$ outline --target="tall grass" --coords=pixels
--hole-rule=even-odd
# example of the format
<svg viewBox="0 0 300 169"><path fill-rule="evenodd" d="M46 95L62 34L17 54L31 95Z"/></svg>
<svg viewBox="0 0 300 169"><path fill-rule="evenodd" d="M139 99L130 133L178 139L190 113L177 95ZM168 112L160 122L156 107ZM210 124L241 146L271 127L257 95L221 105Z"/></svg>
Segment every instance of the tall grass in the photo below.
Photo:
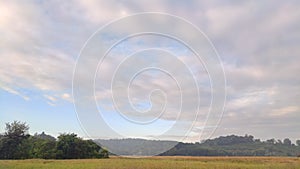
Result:
<svg viewBox="0 0 300 169"><path fill-rule="evenodd" d="M126 158L112 157L114 158L106 159L70 160L24 160L12 161L6 160L0 161L0 169L211 169L278 169L300 169L300 158L274 157L163 157L141 158Z"/></svg>

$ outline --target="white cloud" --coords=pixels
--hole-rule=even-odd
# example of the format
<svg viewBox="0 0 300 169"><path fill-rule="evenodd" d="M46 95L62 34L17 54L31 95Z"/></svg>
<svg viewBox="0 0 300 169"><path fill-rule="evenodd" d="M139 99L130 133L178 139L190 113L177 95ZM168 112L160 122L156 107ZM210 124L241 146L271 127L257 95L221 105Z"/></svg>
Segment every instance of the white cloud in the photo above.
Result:
<svg viewBox="0 0 300 169"><path fill-rule="evenodd" d="M275 121L284 117L287 123L300 117L295 113L299 111L300 87L300 76L296 76L300 69L299 65L300 59L300 32L299 25L300 11L298 10L299 2L290 1L254 2L249 1L237 2L221 2L217 1L197 2L152 1L146 2L97 1L95 0L77 1L71 4L58 1L44 2L38 3L34 1L21 2L13 1L0 1L0 81L2 89L30 101L30 96L24 90L36 91L52 105L62 100L73 102L70 94L72 79L72 75L76 57L81 47L90 35L101 26L114 19L139 12L165 12L181 16L191 21L200 28L209 36L216 47L224 63L228 86L228 104L222 124L224 128L237 128L247 131L250 125L256 125L262 121L272 124L271 128L266 125L262 132L272 131L276 130L280 131L280 121ZM146 75L135 83L137 90L132 94L148 91L154 87L160 87L170 94L170 102L176 102L176 85L170 85L167 80L153 79ZM207 105L210 100L210 94L206 84L208 80L203 69L199 69L197 64L191 67L194 72L201 77L200 81L202 91L201 100ZM119 63L118 57L104 62L101 68L102 80L107 81L111 78L114 68L109 65ZM96 96L99 100L108 98L111 93L109 86L105 86L96 90ZM193 64L194 60L189 60L188 55L179 58L189 65ZM137 22L136 25L125 25L124 29L131 29L140 26ZM137 45L131 46L134 50L145 46ZM179 29L168 25L170 30ZM87 64L86 73L91 73ZM189 98L188 103L193 103L193 98ZM164 118L168 119L175 118L171 115ZM187 118L191 117L189 113L185 111ZM189 84L184 84L182 88L187 88ZM162 41L163 45L169 41ZM202 111L206 112L206 106Z"/></svg>
<svg viewBox="0 0 300 169"><path fill-rule="evenodd" d="M61 98L70 102L73 103L73 99L70 94L66 93L63 93L61 96Z"/></svg>
<svg viewBox="0 0 300 169"><path fill-rule="evenodd" d="M270 114L272 116L283 116L287 115L291 113L297 113L295 112L299 111L299 107L295 106L288 106L286 107L280 108L272 110Z"/></svg>
<svg viewBox="0 0 300 169"><path fill-rule="evenodd" d="M10 88L6 86L0 86L2 89L6 91L21 97L25 100L27 101L31 99L27 96L21 93L16 90Z"/></svg>
<svg viewBox="0 0 300 169"><path fill-rule="evenodd" d="M43 96L48 100L52 102L56 102L57 100L58 99L52 96L46 95Z"/></svg>

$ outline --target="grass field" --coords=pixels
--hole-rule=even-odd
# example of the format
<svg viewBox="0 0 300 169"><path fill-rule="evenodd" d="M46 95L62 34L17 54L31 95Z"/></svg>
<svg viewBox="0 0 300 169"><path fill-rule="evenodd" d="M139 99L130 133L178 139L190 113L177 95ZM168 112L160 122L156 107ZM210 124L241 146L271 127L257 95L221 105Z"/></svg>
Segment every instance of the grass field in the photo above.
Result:
<svg viewBox="0 0 300 169"><path fill-rule="evenodd" d="M4 160L0 161L0 168L3 169L300 169L300 158L274 157L162 157L140 158L123 158L113 157L109 159L99 159L77 160L22 160L14 161Z"/></svg>

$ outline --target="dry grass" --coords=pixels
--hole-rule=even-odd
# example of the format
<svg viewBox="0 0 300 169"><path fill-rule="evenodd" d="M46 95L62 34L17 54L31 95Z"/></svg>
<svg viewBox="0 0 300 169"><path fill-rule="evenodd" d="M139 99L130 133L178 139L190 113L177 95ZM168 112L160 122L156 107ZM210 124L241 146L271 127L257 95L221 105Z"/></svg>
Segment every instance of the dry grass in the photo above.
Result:
<svg viewBox="0 0 300 169"><path fill-rule="evenodd" d="M7 169L211 169L278 169L300 169L300 158L276 157L183 157L173 156L171 157L161 157L139 158L135 158L113 157L109 159L98 159L76 160L37 160L39 159L31 160L26 160L10 161L6 160L0 161L0 168Z"/></svg>

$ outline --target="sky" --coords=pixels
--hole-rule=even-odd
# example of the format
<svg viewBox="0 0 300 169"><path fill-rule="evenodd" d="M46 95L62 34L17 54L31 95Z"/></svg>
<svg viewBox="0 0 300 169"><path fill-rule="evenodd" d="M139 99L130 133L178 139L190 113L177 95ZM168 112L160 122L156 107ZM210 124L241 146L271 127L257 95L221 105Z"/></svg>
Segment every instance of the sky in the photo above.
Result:
<svg viewBox="0 0 300 169"><path fill-rule="evenodd" d="M249 134L262 139L274 138L278 139L289 138L293 140L300 139L300 75L300 47L300 2L295 0L281 1L192 1L118 1L86 0L60 1L56 0L48 1L41 0L13 1L0 0L0 133L5 132L5 123L16 120L28 122L31 134L44 132L56 136L65 132L73 132L82 137L98 137L92 130L97 122L89 112L97 113L90 105L92 98L96 103L98 112L111 129L128 137L143 137L159 135L174 127L172 131L160 138L175 140L185 134L191 124L196 123L185 141L196 141L204 138L232 134L242 135ZM106 47L119 38L119 33L130 33L145 28L178 31L185 37L192 39L194 35L183 26L168 24L152 25L146 20L139 23L129 22L102 34L100 28L118 19L146 12L162 13L182 18L197 27L203 34L199 46L206 46L205 36L210 40L219 57L218 69L223 70L226 78L226 86L221 86L226 92L225 111L215 110L208 119L208 124L204 125L213 95L211 91L212 81L222 79L222 75L207 74L207 68L197 60L197 56L179 41L167 37L149 34L134 36L117 44L99 65L98 55L90 60L82 59L102 49L99 45L103 40ZM94 93L90 95L84 92L88 80L94 80ZM199 119L195 119L195 114L199 99ZM143 66L152 68L136 74ZM74 78L76 90L74 98L72 84ZM164 67L168 72L155 68L159 66ZM135 112L147 112L142 116ZM98 65L97 72L91 68ZM131 89L126 91L129 81ZM104 128L96 131L105 133ZM207 130L202 138L198 136ZM175 122L179 122L178 126L173 127ZM82 100L84 96L93 97ZM195 93L199 88L200 94ZM181 102L184 106L180 109Z"/></svg>

